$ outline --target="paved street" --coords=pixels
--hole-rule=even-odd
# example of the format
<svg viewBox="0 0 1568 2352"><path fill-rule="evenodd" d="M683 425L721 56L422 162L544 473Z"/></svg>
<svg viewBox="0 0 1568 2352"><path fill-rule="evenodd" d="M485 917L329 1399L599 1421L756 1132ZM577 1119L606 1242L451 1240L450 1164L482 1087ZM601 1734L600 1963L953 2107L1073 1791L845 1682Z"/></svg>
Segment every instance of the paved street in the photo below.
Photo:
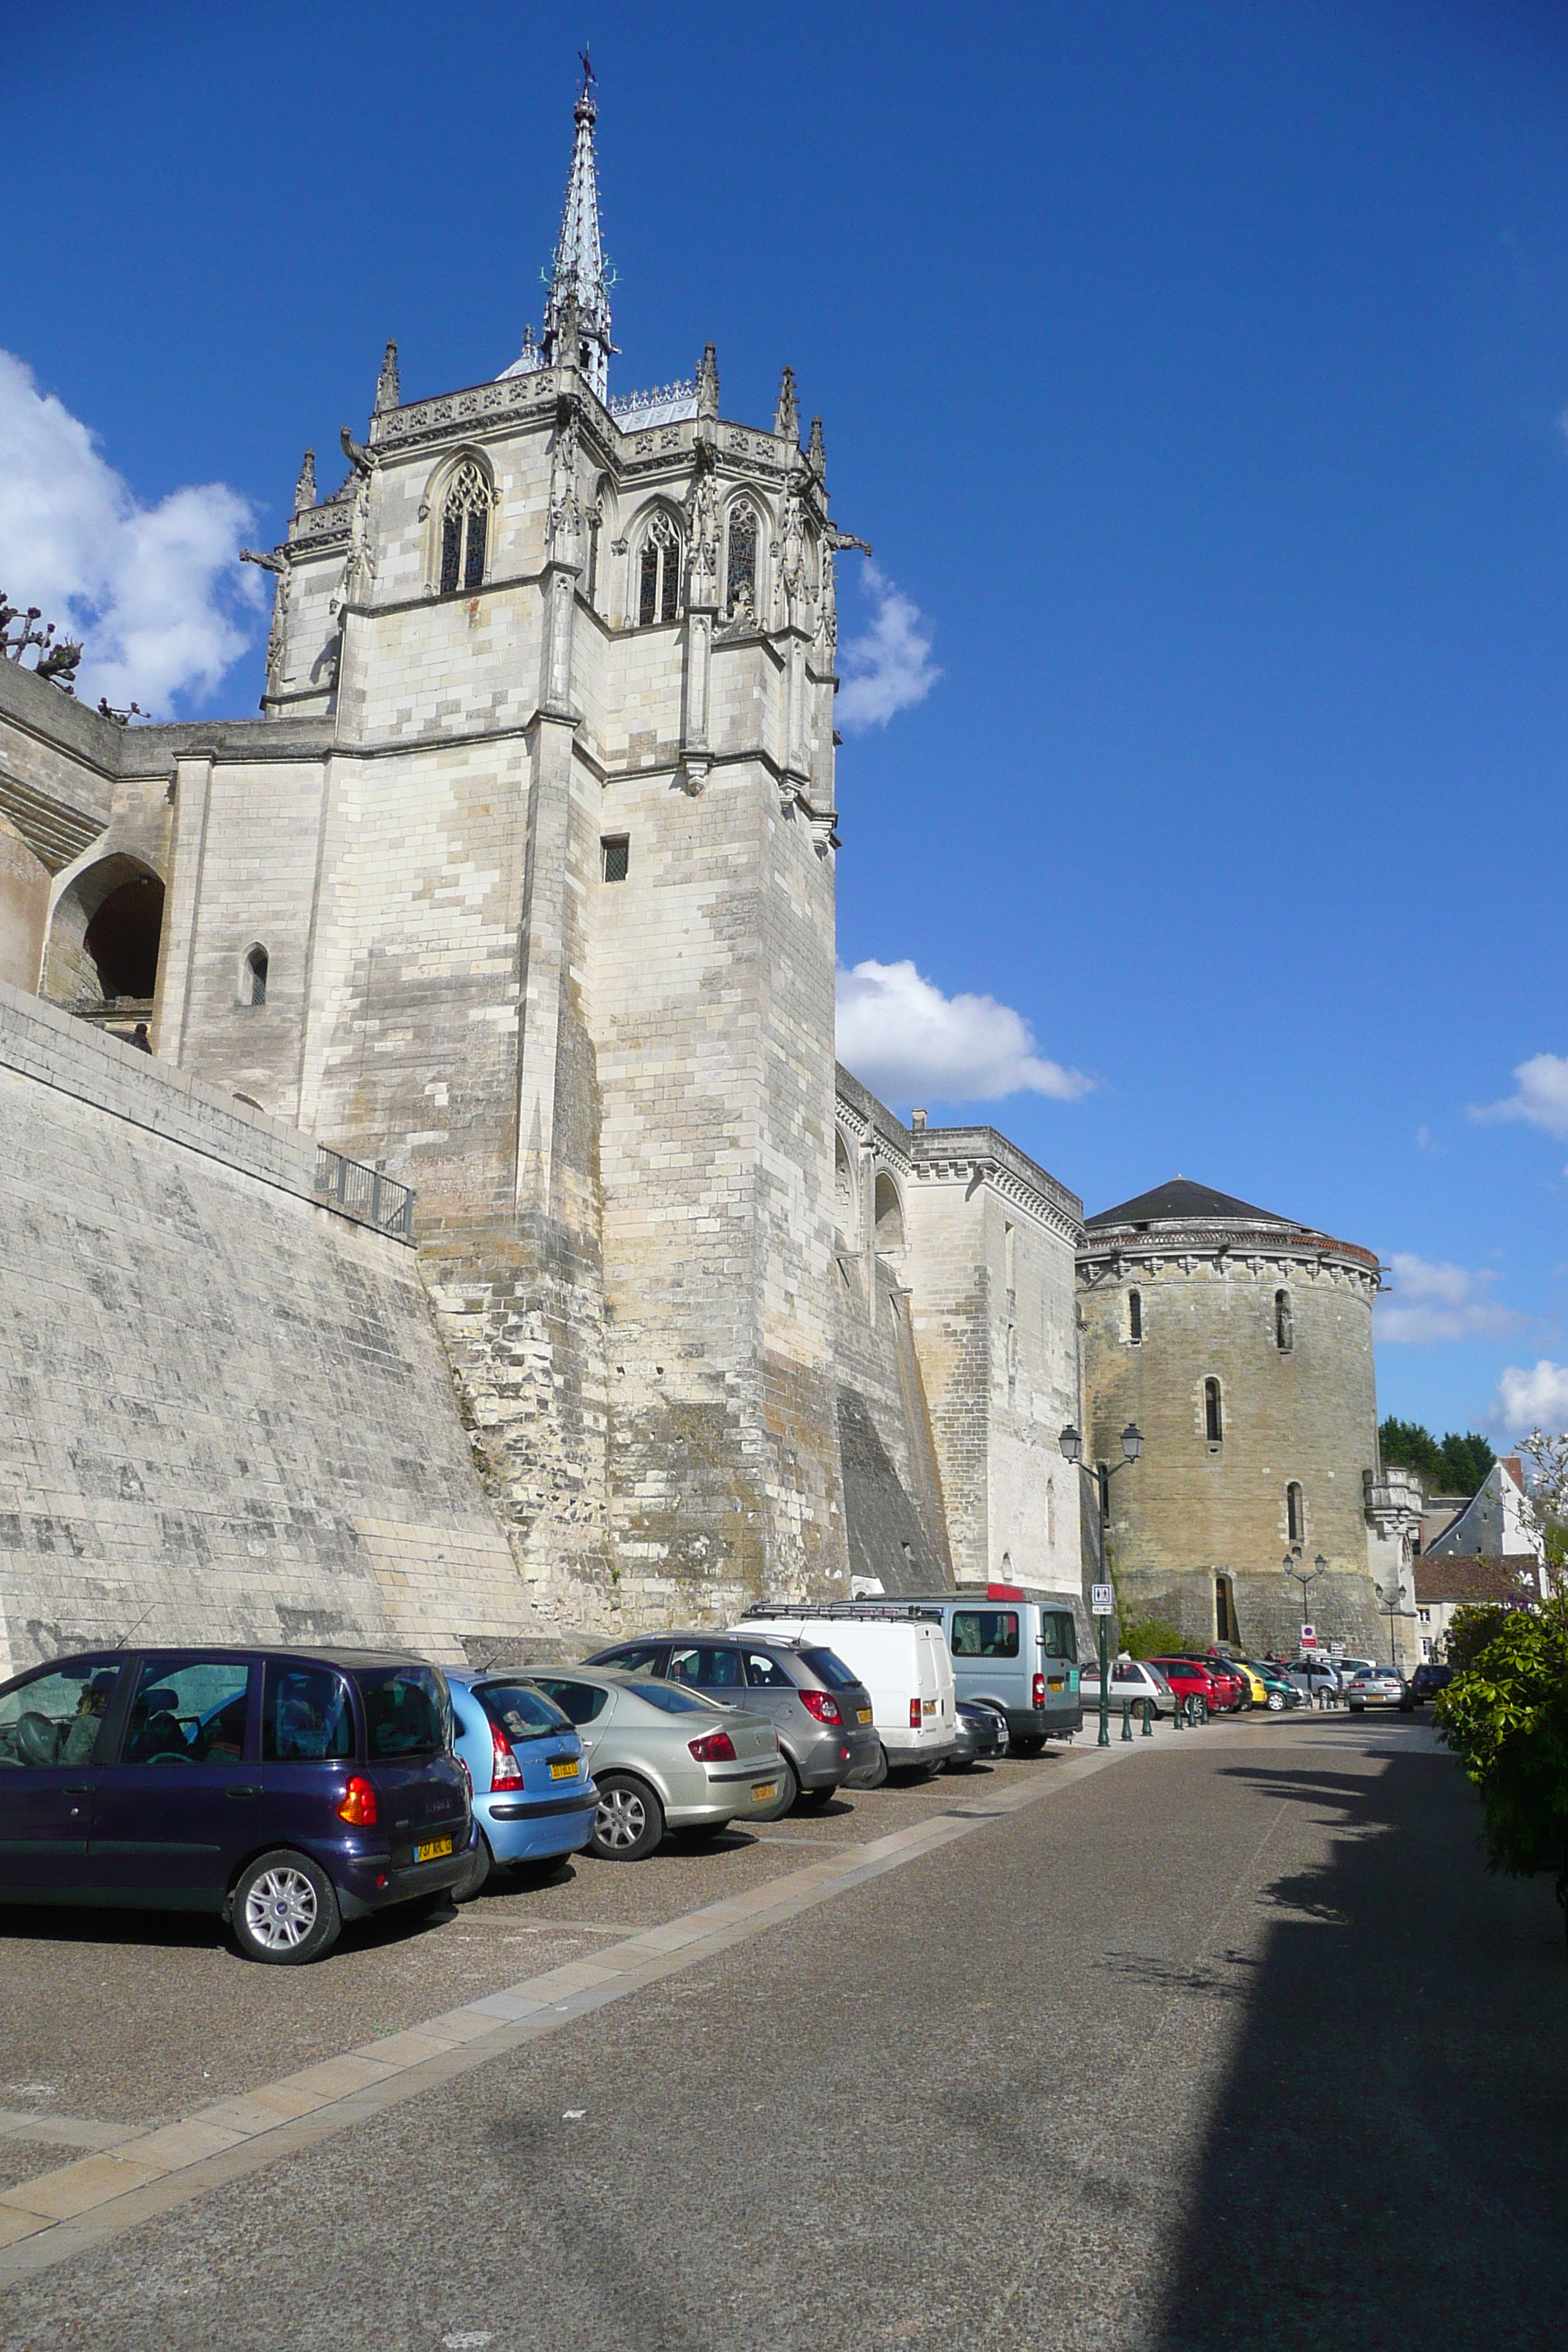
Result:
<svg viewBox="0 0 1568 2352"><path fill-rule="evenodd" d="M1568 1963L1551 1888L1489 1880L1476 1853L1473 1801L1423 1725L1317 1717L1161 1737L857 1798L770 1831L622 1868L591 1863L430 1924L352 1931L324 1965L298 1972L247 1967L206 1922L0 1914L6 2001L0 2100L0 2347L174 2352L315 2344L607 2352L820 2345L1189 2347L1260 2332L1277 2346L1540 2346L1558 2339L1568 2275L1568 2170L1560 2160L1568 2066Z"/></svg>

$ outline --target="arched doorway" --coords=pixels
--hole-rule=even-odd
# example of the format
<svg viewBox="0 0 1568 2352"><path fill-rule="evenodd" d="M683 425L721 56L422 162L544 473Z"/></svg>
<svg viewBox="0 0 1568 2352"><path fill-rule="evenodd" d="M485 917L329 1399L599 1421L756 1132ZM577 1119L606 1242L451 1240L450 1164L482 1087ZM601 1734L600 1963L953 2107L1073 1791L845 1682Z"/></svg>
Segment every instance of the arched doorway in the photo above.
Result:
<svg viewBox="0 0 1568 2352"><path fill-rule="evenodd" d="M84 869L65 889L55 908L45 961L44 994L50 1001L104 1028L128 1035L151 1018L163 929L164 886L155 872L133 856L119 852Z"/></svg>

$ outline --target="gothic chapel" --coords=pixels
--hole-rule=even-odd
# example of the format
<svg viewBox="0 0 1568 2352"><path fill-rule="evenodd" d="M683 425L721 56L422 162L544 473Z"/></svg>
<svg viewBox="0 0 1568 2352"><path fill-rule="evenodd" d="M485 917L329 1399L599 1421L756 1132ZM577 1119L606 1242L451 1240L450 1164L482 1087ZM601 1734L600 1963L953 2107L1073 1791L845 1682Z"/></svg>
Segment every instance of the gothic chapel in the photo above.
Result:
<svg viewBox="0 0 1568 2352"><path fill-rule="evenodd" d="M490 383L405 403L389 344L364 441L342 433L348 478L322 499L307 453L284 542L251 556L277 583L261 718L118 728L23 677L17 690L59 706L51 793L70 802L69 763L106 778L100 815L58 845L35 984L58 1007L113 1004L90 942L104 905L140 887L153 1056L414 1189L413 1231L463 1418L534 1616L588 1628L721 1616L757 1596L846 1595L861 1575L894 1592L995 1574L1078 1592L1079 1485L1057 1436L1079 1412L1073 1269L1081 1203L992 1129L906 1127L835 1063L836 557L853 541L832 523L821 420L802 439L792 370L766 425L727 418L711 342L693 380L641 394L612 394L608 276L601 254L593 88L585 77L542 332Z"/></svg>

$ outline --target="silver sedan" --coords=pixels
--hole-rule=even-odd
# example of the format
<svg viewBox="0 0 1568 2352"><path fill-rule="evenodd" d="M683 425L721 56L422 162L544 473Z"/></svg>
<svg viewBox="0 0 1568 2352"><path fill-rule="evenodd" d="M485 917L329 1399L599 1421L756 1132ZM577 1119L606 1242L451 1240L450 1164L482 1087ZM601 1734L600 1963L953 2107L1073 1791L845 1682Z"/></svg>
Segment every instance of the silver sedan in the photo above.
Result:
<svg viewBox="0 0 1568 2352"><path fill-rule="evenodd" d="M550 1668L532 1673L531 1680L560 1706L576 1727L600 1798L588 1850L602 1859L637 1861L652 1853L668 1831L716 1833L734 1820L763 1822L772 1817L783 1781L776 1732L771 1721L721 1706L680 1685L599 1667Z"/></svg>
<svg viewBox="0 0 1568 2352"><path fill-rule="evenodd" d="M1124 1700L1131 1703L1134 1720L1174 1715L1177 1701L1172 1686L1159 1669L1142 1661L1111 1667L1110 1709L1119 1717ZM1080 1670L1079 1691L1086 1717L1098 1711L1100 1697L1099 1664L1091 1662Z"/></svg>
<svg viewBox="0 0 1568 2352"><path fill-rule="evenodd" d="M1393 1670L1374 1667L1358 1672L1348 1685L1346 1696L1350 1711L1364 1711L1367 1706L1399 1706L1405 1695L1405 1685L1403 1676Z"/></svg>

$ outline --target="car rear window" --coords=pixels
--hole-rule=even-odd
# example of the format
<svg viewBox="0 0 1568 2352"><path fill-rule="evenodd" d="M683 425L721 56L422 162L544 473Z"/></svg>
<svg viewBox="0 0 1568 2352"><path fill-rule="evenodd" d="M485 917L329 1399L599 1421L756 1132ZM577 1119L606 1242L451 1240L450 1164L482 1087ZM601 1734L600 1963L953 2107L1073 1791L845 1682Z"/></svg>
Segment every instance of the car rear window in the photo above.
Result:
<svg viewBox="0 0 1568 2352"><path fill-rule="evenodd" d="M1019 1654L1019 1613L1014 1610L954 1610L952 1620L950 1645L954 1657L1016 1658Z"/></svg>
<svg viewBox="0 0 1568 2352"><path fill-rule="evenodd" d="M1041 1643L1045 1654L1073 1662L1077 1660L1075 1621L1070 1613L1063 1612L1043 1612L1041 1621Z"/></svg>
<svg viewBox="0 0 1568 2352"><path fill-rule="evenodd" d="M602 1686L565 1678L540 1676L540 1687L561 1706L573 1725L579 1726L594 1721L605 1711L609 1696Z"/></svg>
<svg viewBox="0 0 1568 2352"><path fill-rule="evenodd" d="M801 1660L829 1689L839 1691L860 1688L860 1679L831 1649L815 1648L801 1651Z"/></svg>
<svg viewBox="0 0 1568 2352"><path fill-rule="evenodd" d="M263 1762L282 1764L347 1759L355 1752L352 1707L346 1685L341 1675L327 1666L297 1665L269 1660L265 1669L261 1753Z"/></svg>
<svg viewBox="0 0 1568 2352"><path fill-rule="evenodd" d="M448 1749L451 1744L450 1706L444 1680L430 1667L413 1664L397 1668L361 1670L356 1675L366 1717L367 1753L372 1759L410 1761L428 1759Z"/></svg>
<svg viewBox="0 0 1568 2352"><path fill-rule="evenodd" d="M557 1704L539 1689L514 1684L498 1684L477 1686L475 1694L487 1717L513 1741L550 1736L571 1728L570 1719Z"/></svg>
<svg viewBox="0 0 1568 2352"><path fill-rule="evenodd" d="M629 1683L628 1687L637 1696L662 1711L671 1714L696 1713L710 1716L717 1711L713 1704L697 1694L677 1685L640 1681Z"/></svg>

